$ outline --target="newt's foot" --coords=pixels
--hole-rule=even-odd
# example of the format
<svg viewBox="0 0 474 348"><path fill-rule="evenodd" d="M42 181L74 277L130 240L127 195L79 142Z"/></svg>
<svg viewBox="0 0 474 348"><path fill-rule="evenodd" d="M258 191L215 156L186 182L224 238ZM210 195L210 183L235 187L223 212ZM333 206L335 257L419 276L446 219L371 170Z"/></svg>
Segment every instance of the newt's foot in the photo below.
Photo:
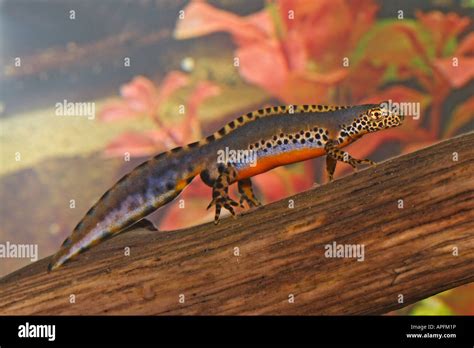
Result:
<svg viewBox="0 0 474 348"><path fill-rule="evenodd" d="M248 179L243 179L238 181L238 188L240 195L240 205L242 208L244 207L243 203L246 202L250 208L253 207L261 206L261 204L256 197L253 191L252 184L250 178L246 178Z"/></svg>
<svg viewBox="0 0 474 348"><path fill-rule="evenodd" d="M235 217L235 212L233 207L240 207L239 203L231 199L228 194L229 185L236 181L235 180L237 174L234 168L230 165L227 166L220 169L220 174L214 183L213 190L213 198L209 205L208 205L207 209L214 205L216 206L214 222L216 225L219 221L219 218L222 207L226 209Z"/></svg>
<svg viewBox="0 0 474 348"><path fill-rule="evenodd" d="M373 161L368 159L361 159L363 160L356 159L351 157L348 162L353 168L357 169L357 165L360 164L367 164L372 166L376 165L376 162Z"/></svg>
<svg viewBox="0 0 474 348"><path fill-rule="evenodd" d="M234 218L235 216L235 212L233 208L233 207L237 207L241 206L235 201L230 198L226 192L222 195L220 195L214 198L213 199L210 203L207 208L208 209L214 205L216 206L215 213L214 224L218 224L221 211L222 207L226 209L231 213Z"/></svg>
<svg viewBox="0 0 474 348"><path fill-rule="evenodd" d="M254 196L253 198L249 197L246 195L241 195L240 200L240 205L243 209L244 208L244 204L242 203L246 202L249 207L249 208L261 206L262 205Z"/></svg>
<svg viewBox="0 0 474 348"><path fill-rule="evenodd" d="M363 164L376 165L376 162L369 159L358 159L354 158L348 153L339 149L335 145L334 141L329 141L325 147L326 155L327 153L326 160L326 168L329 180L329 181L333 181L333 175L338 161L346 163L350 165L357 170L357 166Z"/></svg>

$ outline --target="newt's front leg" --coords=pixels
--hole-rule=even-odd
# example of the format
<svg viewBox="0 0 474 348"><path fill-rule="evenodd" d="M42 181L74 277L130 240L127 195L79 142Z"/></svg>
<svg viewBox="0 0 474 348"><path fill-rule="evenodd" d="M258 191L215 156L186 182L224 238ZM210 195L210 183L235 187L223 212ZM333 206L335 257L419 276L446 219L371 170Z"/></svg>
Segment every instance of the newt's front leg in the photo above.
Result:
<svg viewBox="0 0 474 348"><path fill-rule="evenodd" d="M337 161L341 161L350 164L356 170L358 164L366 164L375 165L376 163L369 159L357 159L353 158L350 154L344 151L337 148L335 142L330 140L325 146L325 150L327 155L326 162L326 168L328 175L330 181L332 181L334 172L336 167Z"/></svg>
<svg viewBox="0 0 474 348"><path fill-rule="evenodd" d="M208 209L214 205L216 206L214 223L217 224L218 223L221 210L222 207L226 208L234 217L235 213L233 207L239 207L240 205L229 197L228 191L229 187L235 180L237 174L234 168L230 164L226 167L219 168L219 176L215 181L213 187L212 196L213 198L207 208Z"/></svg>

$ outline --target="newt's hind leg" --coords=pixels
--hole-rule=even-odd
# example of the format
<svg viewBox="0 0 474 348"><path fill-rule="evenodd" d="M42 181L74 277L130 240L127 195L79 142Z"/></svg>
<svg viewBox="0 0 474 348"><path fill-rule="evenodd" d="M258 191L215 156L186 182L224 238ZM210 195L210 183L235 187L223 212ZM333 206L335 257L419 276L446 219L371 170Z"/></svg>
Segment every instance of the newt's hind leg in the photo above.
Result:
<svg viewBox="0 0 474 348"><path fill-rule="evenodd" d="M336 159L328 154L326 157L326 173L327 171L329 181L332 181L333 179L333 174L334 174L337 163L337 159Z"/></svg>
<svg viewBox="0 0 474 348"><path fill-rule="evenodd" d="M233 182L234 184L237 174L234 168L230 165L220 169L218 178L215 181L213 187L212 196L213 198L207 208L208 209L214 205L216 206L214 223L218 224L220 213L223 206L226 209L235 217L235 213L233 207L239 207L240 205L229 197L228 190L229 187Z"/></svg>
<svg viewBox="0 0 474 348"><path fill-rule="evenodd" d="M253 207L260 206L261 204L256 197L253 191L251 179L249 178L238 181L238 188L240 195L240 206L243 207L243 202L245 201L250 206L248 207Z"/></svg>
<svg viewBox="0 0 474 348"><path fill-rule="evenodd" d="M369 159L357 159L353 158L350 154L337 148L334 142L330 141L325 145L325 150L327 155L326 164L326 169L328 173L329 179L331 181L336 167L337 161L341 161L350 164L356 170L358 164L364 164L375 165L376 163Z"/></svg>

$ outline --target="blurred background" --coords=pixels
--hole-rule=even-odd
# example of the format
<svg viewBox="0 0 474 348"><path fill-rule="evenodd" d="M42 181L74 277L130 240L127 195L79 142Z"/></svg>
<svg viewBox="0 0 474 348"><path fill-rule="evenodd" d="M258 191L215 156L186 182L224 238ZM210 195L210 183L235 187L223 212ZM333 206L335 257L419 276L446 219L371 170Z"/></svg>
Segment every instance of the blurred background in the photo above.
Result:
<svg viewBox="0 0 474 348"><path fill-rule="evenodd" d="M290 104L357 104L387 100L421 103L421 118L407 120L403 127L369 135L348 150L355 157L380 161L396 155L409 152L474 129L474 65L473 0L438 0L402 1L348 0L221 0L203 1L159 0L83 0L0 0L0 243L38 244L40 258L51 255L95 201L124 174L154 154L195 141L210 134L241 114L269 105ZM269 203L326 182L322 158L272 170L253 179L255 190L263 203ZM180 196L185 202L185 210L174 201L150 217L160 229L176 229L211 221L213 213L205 210L211 196L210 189L196 179ZM474 285L469 284L432 297L389 314L474 314ZM57 104L66 102L93 105L93 116L76 115L66 116L57 115ZM30 263L29 259L0 258L0 277ZM350 166L339 165L335 177L350 173Z"/></svg>

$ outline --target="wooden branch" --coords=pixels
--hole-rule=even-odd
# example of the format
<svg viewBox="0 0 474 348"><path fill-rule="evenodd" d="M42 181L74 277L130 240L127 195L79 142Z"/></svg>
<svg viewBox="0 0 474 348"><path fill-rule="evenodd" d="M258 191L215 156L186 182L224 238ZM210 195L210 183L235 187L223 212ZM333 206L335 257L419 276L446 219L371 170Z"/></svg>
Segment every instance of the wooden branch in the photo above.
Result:
<svg viewBox="0 0 474 348"><path fill-rule="evenodd" d="M378 314L402 307L437 293L474 280L474 133L469 133L407 155L401 156L290 198L294 201L294 209L289 209L288 198L232 219L224 219L217 227L211 223L183 230L167 232L152 232L142 229L131 231L112 239L85 253L77 260L50 274L45 273L48 257L5 277L0 282L0 314ZM325 245L340 244L363 244L365 253L363 262L353 258L329 258L325 256ZM130 247L131 256L124 256L124 247ZM70 303L71 294L75 296L75 303ZM179 303L180 295L184 295L184 303Z"/></svg>

